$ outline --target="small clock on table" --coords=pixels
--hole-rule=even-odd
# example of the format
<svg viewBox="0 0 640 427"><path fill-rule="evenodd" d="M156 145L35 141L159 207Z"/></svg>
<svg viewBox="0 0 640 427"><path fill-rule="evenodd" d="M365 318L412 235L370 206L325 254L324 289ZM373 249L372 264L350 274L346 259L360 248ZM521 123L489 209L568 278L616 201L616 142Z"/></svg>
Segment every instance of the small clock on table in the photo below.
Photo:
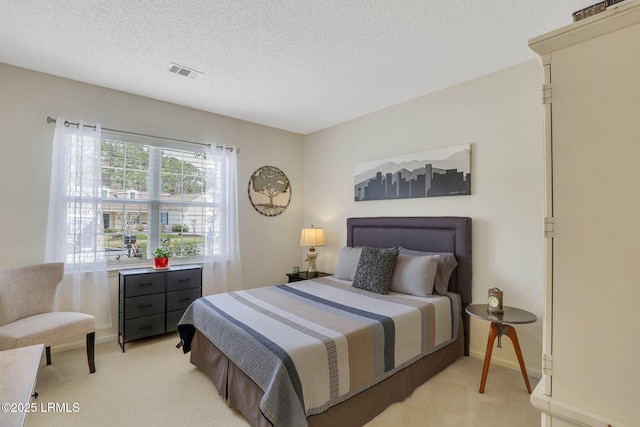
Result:
<svg viewBox="0 0 640 427"><path fill-rule="evenodd" d="M496 287L495 287L488 290L488 302L487 311L490 313L500 314L504 313L503 304L503 291Z"/></svg>

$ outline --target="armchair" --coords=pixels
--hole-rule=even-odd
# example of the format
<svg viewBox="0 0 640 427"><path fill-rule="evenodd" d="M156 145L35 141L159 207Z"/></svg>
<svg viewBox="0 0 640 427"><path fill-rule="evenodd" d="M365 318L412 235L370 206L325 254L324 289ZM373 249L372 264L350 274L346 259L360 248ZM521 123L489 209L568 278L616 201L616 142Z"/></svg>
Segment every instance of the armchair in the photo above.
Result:
<svg viewBox="0 0 640 427"><path fill-rule="evenodd" d="M45 344L47 365L51 364L50 345L77 336L86 334L87 355L90 373L95 373L94 351L95 343L95 317L85 313L53 311L54 298L59 284L63 277L64 271L64 263L48 263L28 266L8 268L0 268L0 350L4 350L38 344Z"/></svg>

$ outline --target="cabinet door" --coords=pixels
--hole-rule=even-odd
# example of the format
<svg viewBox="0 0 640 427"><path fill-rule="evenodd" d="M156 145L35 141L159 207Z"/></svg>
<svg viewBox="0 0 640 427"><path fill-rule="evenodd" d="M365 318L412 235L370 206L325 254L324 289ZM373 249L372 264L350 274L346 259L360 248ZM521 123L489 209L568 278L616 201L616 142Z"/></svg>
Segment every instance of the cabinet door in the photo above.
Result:
<svg viewBox="0 0 640 427"><path fill-rule="evenodd" d="M639 370L635 368L640 357L639 324L635 309L640 296L638 281L640 273L640 80L640 26L637 24L551 53L553 128L553 207L554 226L553 259L553 397L558 400L633 426L640 418L640 407L633 397L640 379Z"/></svg>

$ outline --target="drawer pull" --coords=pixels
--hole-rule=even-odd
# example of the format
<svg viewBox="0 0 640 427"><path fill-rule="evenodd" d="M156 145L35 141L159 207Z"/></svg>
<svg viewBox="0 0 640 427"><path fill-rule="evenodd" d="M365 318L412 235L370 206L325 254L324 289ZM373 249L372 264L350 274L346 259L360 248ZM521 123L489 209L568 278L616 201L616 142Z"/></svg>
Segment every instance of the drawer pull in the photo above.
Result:
<svg viewBox="0 0 640 427"><path fill-rule="evenodd" d="M177 301L181 302L189 301L192 299L189 297L185 297L187 298L182 298Z"/></svg>
<svg viewBox="0 0 640 427"><path fill-rule="evenodd" d="M151 286L153 283L151 282L147 282L149 283L142 283L138 285L141 287Z"/></svg>
<svg viewBox="0 0 640 427"><path fill-rule="evenodd" d="M184 278L186 279L180 279L177 281L182 282L188 282L192 279L188 278Z"/></svg>
<svg viewBox="0 0 640 427"><path fill-rule="evenodd" d="M144 309L149 308L153 306L153 304L147 304L143 305L139 305L140 310L141 309Z"/></svg>

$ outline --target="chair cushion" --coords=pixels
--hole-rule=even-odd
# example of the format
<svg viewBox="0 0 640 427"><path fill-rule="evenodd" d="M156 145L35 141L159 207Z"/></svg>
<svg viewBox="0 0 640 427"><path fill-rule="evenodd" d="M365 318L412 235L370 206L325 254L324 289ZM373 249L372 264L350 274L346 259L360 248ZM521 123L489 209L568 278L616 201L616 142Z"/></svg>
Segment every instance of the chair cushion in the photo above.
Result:
<svg viewBox="0 0 640 427"><path fill-rule="evenodd" d="M0 326L0 350L4 350L38 344L42 344L48 346L61 341L95 331L95 316L87 314L74 312L49 312L24 318L2 326Z"/></svg>

